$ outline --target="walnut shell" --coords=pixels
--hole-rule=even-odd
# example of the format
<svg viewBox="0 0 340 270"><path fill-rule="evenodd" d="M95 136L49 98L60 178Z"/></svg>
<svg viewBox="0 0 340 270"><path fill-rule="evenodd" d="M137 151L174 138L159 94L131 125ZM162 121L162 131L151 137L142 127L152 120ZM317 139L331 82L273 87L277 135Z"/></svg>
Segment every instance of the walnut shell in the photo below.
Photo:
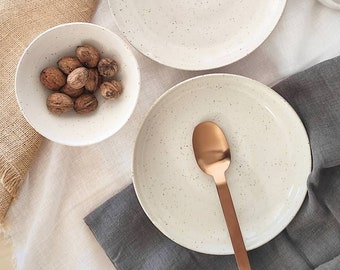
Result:
<svg viewBox="0 0 340 270"><path fill-rule="evenodd" d="M76 49L76 55L79 60L84 66L88 68L92 68L96 67L100 59L100 54L98 50L94 47L90 45L81 45L83 46L78 46Z"/></svg>
<svg viewBox="0 0 340 270"><path fill-rule="evenodd" d="M105 78L113 78L116 74L118 71L118 65L116 61L111 58L107 57L105 57L100 60L98 64L98 68L99 74Z"/></svg>
<svg viewBox="0 0 340 270"><path fill-rule="evenodd" d="M102 96L107 99L113 99L118 98L121 94L123 90L122 84L118 81L114 80L110 81L104 82L100 85L100 91Z"/></svg>
<svg viewBox="0 0 340 270"><path fill-rule="evenodd" d="M50 90L54 91L58 91L62 86L66 84L66 76L59 68L55 67L45 67L40 74L40 80L44 87L45 87Z"/></svg>
<svg viewBox="0 0 340 270"><path fill-rule="evenodd" d="M90 94L83 94L77 98L74 103L74 109L77 113L82 114L88 113L94 111L98 106L98 101L94 95Z"/></svg>
<svg viewBox="0 0 340 270"><path fill-rule="evenodd" d="M53 93L49 95L46 101L47 109L53 113L58 114L64 113L70 111L73 107L73 102L72 98L65 94L61 93Z"/></svg>
<svg viewBox="0 0 340 270"><path fill-rule="evenodd" d="M65 84L61 89L60 91L65 94L73 98L80 96L84 91L85 90L84 87L77 89L76 89L72 87L68 84Z"/></svg>
<svg viewBox="0 0 340 270"><path fill-rule="evenodd" d="M87 80L89 75L89 70L84 67L79 67L72 71L67 77L67 84L73 88L78 89L79 89L85 86Z"/></svg>
<svg viewBox="0 0 340 270"><path fill-rule="evenodd" d="M82 65L77 57L65 56L58 60L57 64L60 70L66 74L68 75L69 74L74 70L79 67L82 67Z"/></svg>
<svg viewBox="0 0 340 270"><path fill-rule="evenodd" d="M99 83L99 74L97 69L89 69L89 74L88 79L85 84L85 89L88 91L93 93L94 92L98 89Z"/></svg>

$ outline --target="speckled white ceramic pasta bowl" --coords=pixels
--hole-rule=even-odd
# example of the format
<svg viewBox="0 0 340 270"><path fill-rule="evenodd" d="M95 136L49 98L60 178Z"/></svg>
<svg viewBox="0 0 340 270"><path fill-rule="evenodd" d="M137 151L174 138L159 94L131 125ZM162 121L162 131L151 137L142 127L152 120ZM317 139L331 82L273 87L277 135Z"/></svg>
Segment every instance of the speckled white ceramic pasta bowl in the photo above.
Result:
<svg viewBox="0 0 340 270"><path fill-rule="evenodd" d="M26 119L38 133L51 140L65 145L78 146L97 143L111 136L123 127L133 112L139 95L140 85L140 73L138 64L128 44L111 31L101 26L89 23L76 22L59 25L42 33L31 42L22 55L17 67L15 81L15 92L20 109ZM75 48L82 44L89 44L95 46L100 52L102 57L111 57L116 60L119 65L119 69L116 79L121 81L123 88L123 94L115 100L105 100L97 90L96 94L99 104L96 111L82 115L78 114L73 111L58 115L50 113L46 106L46 97L53 92L43 87L40 81L40 73L46 66L57 66L57 62L62 56L75 55Z"/></svg>
<svg viewBox="0 0 340 270"><path fill-rule="evenodd" d="M226 173L247 250L259 247L273 238L287 226L300 208L306 194L306 182L311 169L311 156L308 138L303 125L296 113L284 99L270 88L256 81L240 76L225 74L212 74L193 78L176 85L161 96L151 109L141 128L136 141L133 162L133 181L137 196L145 212L158 229L175 242L190 249L209 254L232 254L233 250L221 208L213 179L201 171L196 163L192 146L192 134L195 126L200 122L210 120L218 124L227 136L231 151L231 164Z"/></svg>
<svg viewBox="0 0 340 270"><path fill-rule="evenodd" d="M145 55L158 62L175 68L189 70L203 70L215 68L230 64L246 56L258 47L272 32L279 20L286 4L286 0L244 0L240 1L234 0L185 1L179 0L166 1L150 0L108 0L110 8L114 16L117 25L132 45Z"/></svg>

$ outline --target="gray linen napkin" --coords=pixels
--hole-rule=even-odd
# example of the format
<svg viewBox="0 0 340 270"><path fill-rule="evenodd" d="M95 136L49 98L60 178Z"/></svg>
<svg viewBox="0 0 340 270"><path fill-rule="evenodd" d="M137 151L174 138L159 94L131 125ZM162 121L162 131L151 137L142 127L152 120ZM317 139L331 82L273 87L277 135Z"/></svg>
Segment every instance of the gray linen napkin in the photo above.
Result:
<svg viewBox="0 0 340 270"><path fill-rule="evenodd" d="M293 269L302 270L308 269L329 270L340 270L340 264L340 56L326 61L290 77L282 81L273 88L287 100L302 119L308 133L312 150L313 168L307 182L308 188L308 194L299 212L287 228L271 241L264 245L249 252L252 269L267 270ZM85 217L85 221L117 269L122 270L136 269L141 270L165 270L172 269L176 270L205 269L237 269L234 256L220 256L208 255L195 252L178 245L170 240L154 227L141 208L137 199L132 184L124 190L107 201L91 213Z"/></svg>

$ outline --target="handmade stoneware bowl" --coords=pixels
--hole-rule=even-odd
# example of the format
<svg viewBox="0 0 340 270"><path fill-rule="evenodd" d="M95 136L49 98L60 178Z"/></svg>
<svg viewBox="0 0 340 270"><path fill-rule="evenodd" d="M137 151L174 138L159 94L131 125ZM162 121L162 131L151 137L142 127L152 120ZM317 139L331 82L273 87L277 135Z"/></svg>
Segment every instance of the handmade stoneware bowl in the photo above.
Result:
<svg viewBox="0 0 340 270"><path fill-rule="evenodd" d="M79 146L97 143L111 136L121 129L129 119L135 108L139 94L140 84L140 73L138 64L129 46L118 36L106 28L90 23L77 22L59 25L47 30L35 38L23 53L17 66L15 81L15 90L17 99L21 112L33 128L39 133L48 139L64 145ZM115 79L121 82L123 90L120 96L114 100L105 99L98 90L94 94L99 102L96 110L90 113L80 114L72 110L66 113L54 114L47 109L46 102L47 98L53 91L46 89L42 84L40 80L41 71L47 66L56 66L59 59L64 56L74 56L77 46L88 44L97 48L101 57L112 57L118 64L119 68Z"/></svg>

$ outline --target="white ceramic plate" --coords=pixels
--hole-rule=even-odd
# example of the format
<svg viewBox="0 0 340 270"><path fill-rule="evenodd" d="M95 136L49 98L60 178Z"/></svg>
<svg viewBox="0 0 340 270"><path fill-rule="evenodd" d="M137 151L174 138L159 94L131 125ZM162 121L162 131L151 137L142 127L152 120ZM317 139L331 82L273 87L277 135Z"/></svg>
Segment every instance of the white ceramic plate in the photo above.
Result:
<svg viewBox="0 0 340 270"><path fill-rule="evenodd" d="M311 169L311 158L308 138L303 125L295 112L285 100L275 92L259 82L240 76L224 74L213 74L193 78L175 86L168 91L154 104L140 130L135 146L133 164L133 181L138 198L145 212L158 229L175 242L190 249L209 254L232 254L233 250L223 216L214 182L211 177L203 173L196 164L192 146L192 132L198 123L209 120L216 122L222 129L230 142L232 160L230 168L226 173L247 250L256 248L269 241L285 228L295 215L303 202L306 192L306 181Z"/></svg>
<svg viewBox="0 0 340 270"><path fill-rule="evenodd" d="M118 36L106 28L90 23L75 22L59 25L49 29L35 38L22 54L16 70L15 87L17 100L21 111L26 119L37 132L51 140L65 145L78 146L94 144L108 138L122 128L130 117L137 103L140 87L140 73L138 64L128 45ZM122 82L124 88L121 96L115 100L105 100L97 90L96 94L99 104L97 110L89 114L79 115L73 111L60 115L53 114L46 108L46 98L52 91L45 89L39 81L40 73L46 66L56 66L57 61L63 56L70 55L75 55L75 48L82 44L90 44L96 47L101 53L102 57L112 57L119 63L119 70L116 78Z"/></svg>
<svg viewBox="0 0 340 270"><path fill-rule="evenodd" d="M230 0L188 1L176 0L168 1L146 0L142 1L136 0L108 0L112 12L119 28L133 46L145 55L158 62L176 68L190 70L201 70L215 68L235 62L248 54L258 47L271 33L278 21L285 7L286 0L259 0L255 1L251 0L238 1Z"/></svg>

